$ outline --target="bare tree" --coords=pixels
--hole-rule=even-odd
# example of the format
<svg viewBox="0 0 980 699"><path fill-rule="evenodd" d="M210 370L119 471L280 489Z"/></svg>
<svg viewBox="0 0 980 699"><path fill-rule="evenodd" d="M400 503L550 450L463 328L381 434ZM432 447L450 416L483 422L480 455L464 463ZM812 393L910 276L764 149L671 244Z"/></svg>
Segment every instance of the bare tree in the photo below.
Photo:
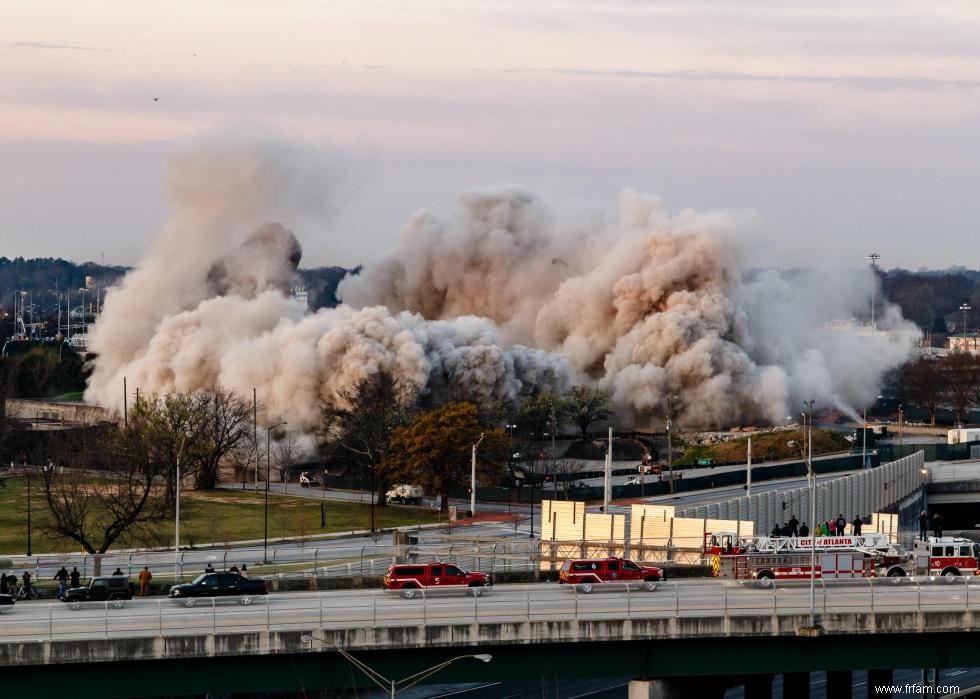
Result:
<svg viewBox="0 0 980 699"><path fill-rule="evenodd" d="M978 388L980 388L980 379L978 369L980 358L968 352L955 351L942 360L942 384L944 397L950 402L956 415L957 422L962 423L971 404L977 400Z"/></svg>
<svg viewBox="0 0 980 699"><path fill-rule="evenodd" d="M942 382L945 377L938 360L922 357L917 360L906 365L902 373L902 388L907 398L910 402L928 410L931 423L935 427L936 417L936 410L944 392Z"/></svg>
<svg viewBox="0 0 980 699"><path fill-rule="evenodd" d="M194 398L183 394L174 394L161 397L140 398L130 412L127 434L127 454L143 470L159 474L165 482L166 500L171 513L175 509L178 472L181 482L197 465L196 454L201 448L201 423L199 414L194 410Z"/></svg>
<svg viewBox="0 0 980 699"><path fill-rule="evenodd" d="M286 431L277 440L274 436L271 446L272 460L276 467L280 481L284 486L284 492L291 466L299 462L305 451L299 437L295 432Z"/></svg>
<svg viewBox="0 0 980 699"><path fill-rule="evenodd" d="M221 389L215 391L195 394L191 400L198 432L198 442L193 452L193 456L196 463L196 486L201 489L214 489L220 481L220 468L223 461L242 443L250 440L252 429L252 407L250 403L234 393Z"/></svg>
<svg viewBox="0 0 980 699"><path fill-rule="evenodd" d="M553 473L557 481L559 491L564 500L569 500L571 488L575 482L575 477L580 472L579 464L573 460L567 459L559 459L553 462Z"/></svg>
<svg viewBox="0 0 980 699"><path fill-rule="evenodd" d="M154 486L156 471L138 457L143 453L142 436L126 431L83 432L65 438L50 452L53 457L50 467L43 469L43 484L45 500L52 519L48 532L51 536L71 539L90 553L105 553L122 535L131 541L151 537L149 525L168 517L165 497L160 488ZM91 471L97 467L97 475Z"/></svg>

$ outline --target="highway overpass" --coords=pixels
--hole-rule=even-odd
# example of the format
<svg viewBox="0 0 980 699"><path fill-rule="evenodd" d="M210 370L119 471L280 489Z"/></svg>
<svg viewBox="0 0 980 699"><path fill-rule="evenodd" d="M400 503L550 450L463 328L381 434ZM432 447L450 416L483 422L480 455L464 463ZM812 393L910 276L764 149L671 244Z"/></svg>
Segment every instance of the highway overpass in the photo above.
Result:
<svg viewBox="0 0 980 699"><path fill-rule="evenodd" d="M785 673L784 683L807 687L806 672L831 671L837 686L850 685L848 670L870 669L877 683L886 682L889 669L923 667L971 667L980 655L980 642L973 633L980 625L980 579L937 580L904 578L826 582L816 588L816 610L825 635L816 638L799 635L809 621L809 589L805 583L780 583L770 588L713 581L666 583L651 593L612 587L587 595L555 584L500 586L485 596L471 597L458 592L408 599L378 591L275 594L243 607L234 597L191 607L179 606L168 600L133 600L121 608L97 603L74 611L61 603L21 603L3 612L0 657L5 689L10 694L54 695L70 676L74 694L81 696L153 696L211 692L286 691L349 687L364 682L334 649L340 646L389 677L405 676L461 653L492 653L493 664L455 664L437 679L441 682L541 676L543 667L560 668L567 677L658 677L657 691L689 693L697 682L697 696L720 696L723 686L748 681L748 696L767 696L765 688L774 674Z"/></svg>

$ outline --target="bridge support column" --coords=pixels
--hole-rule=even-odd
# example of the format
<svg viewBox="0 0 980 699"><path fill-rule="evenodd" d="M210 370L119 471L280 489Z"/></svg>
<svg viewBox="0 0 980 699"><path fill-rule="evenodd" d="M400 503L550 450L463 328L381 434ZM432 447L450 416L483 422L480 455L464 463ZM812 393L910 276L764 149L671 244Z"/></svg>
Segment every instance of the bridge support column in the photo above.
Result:
<svg viewBox="0 0 980 699"><path fill-rule="evenodd" d="M852 695L852 672L847 669L842 671L829 671L826 673L827 683L826 696L843 699L851 699Z"/></svg>
<svg viewBox="0 0 980 699"><path fill-rule="evenodd" d="M712 678L669 678L665 679L634 679L629 682L628 693L628 699L688 699L694 696L707 699L722 699L730 683L720 682Z"/></svg>
<svg viewBox="0 0 980 699"><path fill-rule="evenodd" d="M889 686L893 684L893 670L889 669L876 669L867 671L867 687L869 696L875 696L874 691L874 687Z"/></svg>
<svg viewBox="0 0 980 699"><path fill-rule="evenodd" d="M782 695L785 697L797 697L804 699L810 696L810 673L804 672L797 672L795 673L785 673L783 676L783 688Z"/></svg>
<svg viewBox="0 0 980 699"><path fill-rule="evenodd" d="M772 686L774 675L768 674L762 674L758 675L751 675L746 678L744 695L746 699L771 699L772 695ZM784 696L792 696L787 694L784 689Z"/></svg>

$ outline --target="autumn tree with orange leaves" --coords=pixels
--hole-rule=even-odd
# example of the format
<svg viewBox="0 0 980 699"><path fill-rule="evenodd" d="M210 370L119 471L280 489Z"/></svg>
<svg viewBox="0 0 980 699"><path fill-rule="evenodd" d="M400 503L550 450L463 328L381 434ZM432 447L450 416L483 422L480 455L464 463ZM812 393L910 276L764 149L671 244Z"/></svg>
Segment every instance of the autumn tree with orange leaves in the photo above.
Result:
<svg viewBox="0 0 980 699"><path fill-rule="evenodd" d="M477 477L479 483L490 484L500 481L511 443L503 430L480 426L477 407L469 402L450 402L438 408L421 413L408 426L396 428L392 435L390 448L382 467L388 480L422 485L426 490L439 495L441 512L448 512L449 494L454 487L470 483L471 447L484 435L477 451Z"/></svg>

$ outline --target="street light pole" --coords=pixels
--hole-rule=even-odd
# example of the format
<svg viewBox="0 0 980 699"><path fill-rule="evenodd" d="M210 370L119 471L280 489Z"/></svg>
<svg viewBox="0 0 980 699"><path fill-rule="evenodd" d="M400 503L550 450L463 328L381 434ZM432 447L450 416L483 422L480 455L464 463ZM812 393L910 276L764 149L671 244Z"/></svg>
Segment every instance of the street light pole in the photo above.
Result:
<svg viewBox="0 0 980 699"><path fill-rule="evenodd" d="M672 467L672 441L671 437L672 415L672 400L670 395L667 395L667 402L666 430L667 434L667 453L669 480L669 493L674 495L675 489Z"/></svg>
<svg viewBox="0 0 980 699"><path fill-rule="evenodd" d="M264 507L264 532L263 563L268 563L267 549L268 545L268 513L269 483L271 468L271 431L276 428L288 424L287 422L281 422L277 424L267 428L267 470L265 486Z"/></svg>
<svg viewBox="0 0 980 699"><path fill-rule="evenodd" d="M872 331L876 331L875 314L875 296L877 279L875 278L872 283L871 306L871 323ZM866 258L871 260L871 269L876 278L876 263L880 256L877 252L873 252Z"/></svg>
<svg viewBox="0 0 980 699"><path fill-rule="evenodd" d="M968 351L967 328L966 317L967 311L972 310L972 308L968 303L963 303L958 309L962 311L963 321L962 325L963 347L963 351Z"/></svg>
<svg viewBox="0 0 980 699"><path fill-rule="evenodd" d="M314 640L318 640L336 651L374 683L388 694L390 699L394 699L400 689L407 689L421 682L429 677L459 660L472 658L488 664L494 657L489 654L469 654L457 656L407 677L397 680L387 678L352 655L344 649L325 639L315 637L311 634L304 634L300 639L305 643L310 643L311 647Z"/></svg>
<svg viewBox="0 0 980 699"><path fill-rule="evenodd" d="M862 469L867 469L867 457L866 453L867 431L867 409L865 406L863 414L862 448Z"/></svg>
<svg viewBox="0 0 980 699"><path fill-rule="evenodd" d="M26 554L28 557L32 556L31 535L32 524L31 519L31 473L25 457L25 471L27 478L27 550Z"/></svg>
<svg viewBox="0 0 980 699"><path fill-rule="evenodd" d="M900 404L898 409L899 419L899 441L900 445L903 445L903 404Z"/></svg>
<svg viewBox="0 0 980 699"><path fill-rule="evenodd" d="M176 473L175 486L175 582L180 582L180 562L179 543L180 521L180 486L181 482L180 463L181 459L186 448L186 444L189 434L185 431L182 435L182 440L175 458L175 469Z"/></svg>
<svg viewBox="0 0 980 699"><path fill-rule="evenodd" d="M811 559L810 584L810 627L815 629L815 579L816 549L816 536L815 532L816 524L816 481L812 463L813 407L815 400L803 401L808 410L803 416L805 427L809 420L809 431L807 437L807 470L810 483L811 517Z"/></svg>
<svg viewBox="0 0 980 699"><path fill-rule="evenodd" d="M478 447L484 438L484 433L481 433L479 439L472 445L471 462L471 488L470 509L471 517L475 516L476 512L475 506L476 498L476 455Z"/></svg>

